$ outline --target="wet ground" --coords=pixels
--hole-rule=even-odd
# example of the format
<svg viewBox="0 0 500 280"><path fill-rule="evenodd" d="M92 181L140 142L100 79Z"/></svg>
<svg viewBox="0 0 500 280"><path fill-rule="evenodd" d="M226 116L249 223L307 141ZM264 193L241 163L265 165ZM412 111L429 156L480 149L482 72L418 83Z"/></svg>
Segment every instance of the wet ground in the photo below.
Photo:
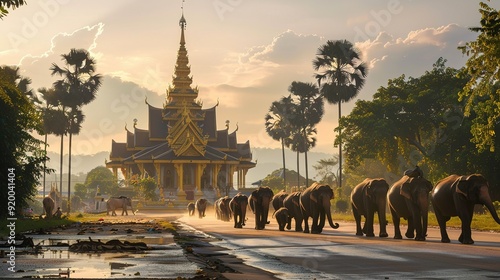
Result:
<svg viewBox="0 0 500 280"><path fill-rule="evenodd" d="M123 223L118 219L111 221L105 221L96 223L75 225L70 227L51 230L49 234L25 234L32 239L34 244L40 245L39 253L34 253L30 250L17 249L16 264L16 273L11 273L5 270L1 273L0 277L7 278L113 278L121 279L126 278L147 278L174 279L178 277L187 278L194 278L203 267L187 259L181 246L175 242L172 232L162 229L152 220L136 220ZM89 236L94 241L106 242L113 239L132 242L145 242L148 246L148 250L129 251L85 252L76 253L68 250L69 246L76 243L80 240L88 240Z"/></svg>

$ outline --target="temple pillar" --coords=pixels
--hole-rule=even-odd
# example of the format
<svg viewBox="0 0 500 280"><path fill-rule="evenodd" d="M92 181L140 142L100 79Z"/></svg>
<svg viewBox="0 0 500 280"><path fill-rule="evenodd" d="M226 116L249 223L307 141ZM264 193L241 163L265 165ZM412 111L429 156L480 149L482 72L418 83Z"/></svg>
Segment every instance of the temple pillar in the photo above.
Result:
<svg viewBox="0 0 500 280"><path fill-rule="evenodd" d="M178 185L177 188L179 192L184 190L183 185L183 173L184 175L183 168L183 164L174 164L174 167L177 173L177 181Z"/></svg>
<svg viewBox="0 0 500 280"><path fill-rule="evenodd" d="M221 193L219 188L218 187L217 183L218 179L218 173L219 173L222 166L221 164L214 164L213 172L212 177L212 185L214 189L215 189L217 193L217 197L221 197Z"/></svg>
<svg viewBox="0 0 500 280"><path fill-rule="evenodd" d="M205 168L206 164L202 164L198 163L197 165L196 163L195 176L195 182L196 192L201 192L201 177L203 173L203 169Z"/></svg>

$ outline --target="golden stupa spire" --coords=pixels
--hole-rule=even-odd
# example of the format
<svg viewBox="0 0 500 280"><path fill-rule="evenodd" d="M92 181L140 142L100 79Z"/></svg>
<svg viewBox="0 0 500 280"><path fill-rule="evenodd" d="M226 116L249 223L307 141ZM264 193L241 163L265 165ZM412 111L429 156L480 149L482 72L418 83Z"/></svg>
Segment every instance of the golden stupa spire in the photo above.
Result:
<svg viewBox="0 0 500 280"><path fill-rule="evenodd" d="M184 17L183 10L183 5L181 18L179 21L179 25L181 29L180 47L179 47L173 80L173 86L170 86L167 91L167 99L169 103L176 102L182 103L182 101L186 101L190 103L196 99L198 95L198 90L191 88L192 81L192 77L190 77L190 70L189 61L187 53L184 31L185 31L187 23Z"/></svg>

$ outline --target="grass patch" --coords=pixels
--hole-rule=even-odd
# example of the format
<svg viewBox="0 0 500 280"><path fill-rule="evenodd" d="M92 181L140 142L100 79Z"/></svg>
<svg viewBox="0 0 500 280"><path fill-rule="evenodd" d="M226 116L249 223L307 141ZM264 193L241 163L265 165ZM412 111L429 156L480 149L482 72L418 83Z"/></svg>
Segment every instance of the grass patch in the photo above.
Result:
<svg viewBox="0 0 500 280"><path fill-rule="evenodd" d="M21 233L30 231L34 231L42 229L47 230L52 228L56 228L60 226L65 226L70 225L77 222L83 223L87 223L98 222L101 218L106 221L110 221L109 216L106 215L106 213L95 214L83 213L73 213L68 216L62 219L53 219L47 220L36 217L23 219L19 219L15 221L16 227L15 233ZM0 220L0 237L4 238L9 235L9 230L6 226L12 221L7 221L7 219L2 219L4 220ZM175 229L174 225L167 221L163 220L157 222L158 225L165 229L174 231ZM121 221L117 220L115 222L119 223Z"/></svg>
<svg viewBox="0 0 500 280"><path fill-rule="evenodd" d="M500 232L500 225L495 222L495 221L489 213L485 214L474 214L473 219L471 224L471 228L475 230ZM337 220L351 222L355 222L353 214L348 212L344 213L337 213L332 213L332 218L335 222ZM461 220L457 217L452 217L447 223L447 227L454 227L461 228ZM428 216L428 227L438 227L438 223L436 217L431 211ZM387 213L386 216L388 223L393 224L392 218L391 214ZM400 225L407 225L407 221L403 219L400 219ZM374 217L374 222L378 224L378 216L376 213ZM362 222L364 222L364 218L362 216Z"/></svg>

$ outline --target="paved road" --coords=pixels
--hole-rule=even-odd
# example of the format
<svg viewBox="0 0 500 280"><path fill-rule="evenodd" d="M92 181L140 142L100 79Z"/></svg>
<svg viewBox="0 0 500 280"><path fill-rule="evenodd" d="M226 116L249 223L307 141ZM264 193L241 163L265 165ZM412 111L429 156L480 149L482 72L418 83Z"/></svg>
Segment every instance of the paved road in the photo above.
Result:
<svg viewBox="0 0 500 280"><path fill-rule="evenodd" d="M480 232L473 232L474 245L463 245L458 242L459 230L448 230L452 242L448 244L441 244L439 230L435 228L429 228L427 241L419 242L412 240L393 240L393 225L388 226L389 238L371 238L355 236L355 223L340 222L340 229L325 228L322 234L316 235L288 231L279 232L274 220L265 230L259 231L253 229L253 218L249 217L246 228L234 230L232 222L215 221L211 212L204 218L182 216L178 221L221 239L216 245L227 248L228 252L244 260L246 264L271 272L275 277L283 279L450 279L483 279L500 278L500 233Z"/></svg>

